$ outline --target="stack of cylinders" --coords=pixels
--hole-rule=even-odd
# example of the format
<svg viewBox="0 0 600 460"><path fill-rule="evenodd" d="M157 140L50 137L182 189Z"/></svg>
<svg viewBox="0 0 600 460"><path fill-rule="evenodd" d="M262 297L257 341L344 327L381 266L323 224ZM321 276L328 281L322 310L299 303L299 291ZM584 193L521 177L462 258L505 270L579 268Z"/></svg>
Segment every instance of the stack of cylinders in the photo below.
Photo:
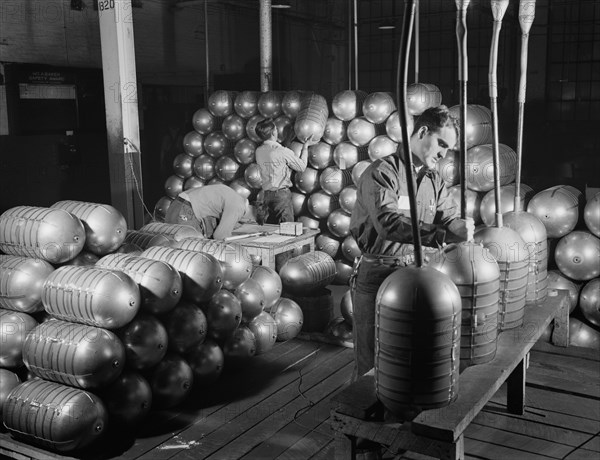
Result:
<svg viewBox="0 0 600 460"><path fill-rule="evenodd" d="M289 259L281 268L279 272L284 290L293 293L304 293L311 289L328 285L334 279L337 272L335 262L329 254L319 251L305 254Z"/></svg>

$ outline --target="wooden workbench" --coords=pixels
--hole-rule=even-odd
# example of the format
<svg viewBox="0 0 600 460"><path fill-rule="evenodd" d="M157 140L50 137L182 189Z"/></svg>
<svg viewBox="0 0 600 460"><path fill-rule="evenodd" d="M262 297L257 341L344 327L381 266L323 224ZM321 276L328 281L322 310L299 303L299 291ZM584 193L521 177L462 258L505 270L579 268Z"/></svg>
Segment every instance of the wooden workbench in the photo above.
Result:
<svg viewBox="0 0 600 460"><path fill-rule="evenodd" d="M394 420L394 416L384 416L384 407L376 398L374 375L372 370L351 384L331 400L331 424L335 434L335 459L354 459L356 455L356 439L363 438L379 443L394 453L406 450L443 459L464 459L464 431L506 380L507 386L507 409L513 414L523 414L525 401L525 386L527 363L530 350L544 332L549 324L554 320L553 344L565 347L568 345L568 292L563 290L551 290L543 306L526 306L523 326L504 331L498 336L496 357L491 362L467 367L459 376L458 395L455 401L441 408L422 411L411 421Z"/></svg>
<svg viewBox="0 0 600 460"><path fill-rule="evenodd" d="M232 232L233 237L240 236L246 234L265 233L265 235L258 235L232 241L246 248L250 255L254 255L261 258L261 264L277 270L290 258L308 252L313 252L315 249L315 236L321 232L316 229L304 229L302 235L296 236L279 235L279 225L262 225L243 224Z"/></svg>

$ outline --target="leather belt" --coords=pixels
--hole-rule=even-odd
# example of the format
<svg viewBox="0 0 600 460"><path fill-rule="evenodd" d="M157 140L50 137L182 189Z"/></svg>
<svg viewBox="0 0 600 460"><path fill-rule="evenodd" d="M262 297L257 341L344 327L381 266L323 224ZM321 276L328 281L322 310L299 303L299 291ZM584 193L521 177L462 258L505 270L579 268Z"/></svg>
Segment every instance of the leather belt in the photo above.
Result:
<svg viewBox="0 0 600 460"><path fill-rule="evenodd" d="M288 187L282 187L282 188L270 190L265 190L265 192L273 192L271 193L277 192L283 190L287 190L290 188Z"/></svg>
<svg viewBox="0 0 600 460"><path fill-rule="evenodd" d="M394 256L378 255L362 254L362 262L372 264L378 265L397 266L404 266L405 264L401 257Z"/></svg>
<svg viewBox="0 0 600 460"><path fill-rule="evenodd" d="M184 204L186 204L191 206L191 203L187 200L186 199L179 196L178 195L175 199L175 201L178 201Z"/></svg>

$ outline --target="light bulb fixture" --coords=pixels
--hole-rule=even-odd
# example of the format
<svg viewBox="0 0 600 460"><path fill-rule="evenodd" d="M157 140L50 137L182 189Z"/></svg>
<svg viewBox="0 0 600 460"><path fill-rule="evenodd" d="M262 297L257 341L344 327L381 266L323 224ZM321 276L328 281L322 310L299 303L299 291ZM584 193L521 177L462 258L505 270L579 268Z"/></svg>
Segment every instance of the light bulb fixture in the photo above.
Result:
<svg viewBox="0 0 600 460"><path fill-rule="evenodd" d="M392 21L388 20L384 20L378 25L378 29L383 30L392 30L396 28L395 24Z"/></svg>
<svg viewBox="0 0 600 460"><path fill-rule="evenodd" d="M291 8L291 4L289 0L274 0L271 5L272 10L273 9L287 9Z"/></svg>

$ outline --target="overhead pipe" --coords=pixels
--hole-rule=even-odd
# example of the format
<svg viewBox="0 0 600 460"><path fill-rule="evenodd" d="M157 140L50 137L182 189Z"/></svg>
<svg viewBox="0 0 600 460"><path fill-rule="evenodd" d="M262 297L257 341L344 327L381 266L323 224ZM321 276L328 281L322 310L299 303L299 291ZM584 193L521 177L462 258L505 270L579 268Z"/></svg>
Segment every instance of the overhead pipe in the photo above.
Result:
<svg viewBox="0 0 600 460"><path fill-rule="evenodd" d="M208 97L211 92L210 83L210 72L209 49L209 45L208 22L208 0L204 0L204 19L205 41L205 62L206 74L205 97L205 103L209 104L208 103Z"/></svg>
<svg viewBox="0 0 600 460"><path fill-rule="evenodd" d="M355 74L354 89L358 90L359 86L358 73L358 17L357 0L354 0L353 7L353 17L354 39L354 66Z"/></svg>
<svg viewBox="0 0 600 460"><path fill-rule="evenodd" d="M272 90L272 23L271 10L272 4L271 0L260 0L259 14L260 18L260 84L262 93Z"/></svg>

